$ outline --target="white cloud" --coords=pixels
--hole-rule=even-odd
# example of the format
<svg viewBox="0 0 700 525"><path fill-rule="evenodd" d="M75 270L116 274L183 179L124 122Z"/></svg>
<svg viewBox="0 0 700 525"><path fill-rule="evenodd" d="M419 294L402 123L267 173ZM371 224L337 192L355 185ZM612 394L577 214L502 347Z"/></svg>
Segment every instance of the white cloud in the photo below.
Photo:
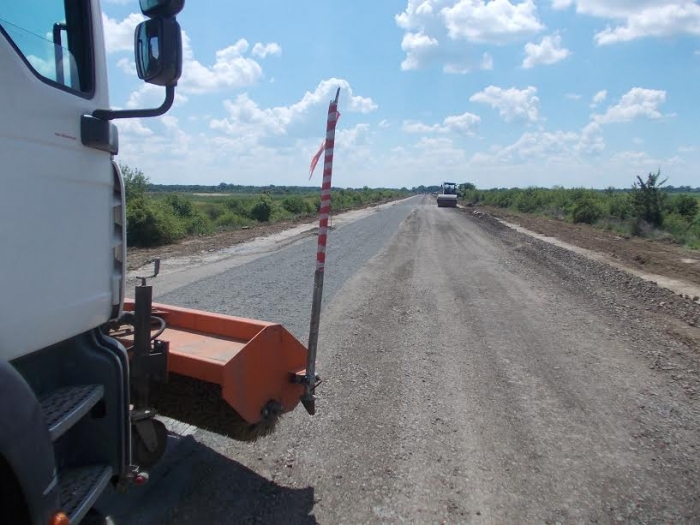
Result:
<svg viewBox="0 0 700 525"><path fill-rule="evenodd" d="M269 55L276 56L280 56L282 52L282 47L277 43L273 42L267 44L257 43L253 46L252 53L253 56L261 58L265 58Z"/></svg>
<svg viewBox="0 0 700 525"><path fill-rule="evenodd" d="M580 137L574 132L557 131L553 132L537 131L524 133L515 143L502 149L497 155L499 160L513 161L534 158L542 158L546 157L551 158L570 153Z"/></svg>
<svg viewBox="0 0 700 525"><path fill-rule="evenodd" d="M616 161L633 162L637 163L641 161L642 162L647 162L650 158L649 154L645 152L637 151L623 151L616 154L612 156L611 160Z"/></svg>
<svg viewBox="0 0 700 525"><path fill-rule="evenodd" d="M607 111L603 114L596 114L592 115L592 120L599 123L604 124L619 122L628 122L640 117L644 117L652 119L659 119L663 116L658 107L666 101L666 91L660 90L647 89L635 87L623 96L618 104L609 107Z"/></svg>
<svg viewBox="0 0 700 525"><path fill-rule="evenodd" d="M127 16L124 20L118 21L103 14L103 27L106 49L108 54L123 51L128 51L133 53L134 47L134 35L136 26L146 18L142 14L132 13Z"/></svg>
<svg viewBox="0 0 700 525"><path fill-rule="evenodd" d="M282 106L267 108L261 108L246 93L238 95L234 101L228 100L224 101L224 106L228 114L226 119L213 119L210 123L210 128L232 134L241 134L258 137L274 135L286 135L291 125L300 121L312 108L327 104L339 86L344 91L340 99L340 108L341 114L346 106L348 111L366 114L375 110L377 106L371 98L353 95L349 83L342 79L331 78L320 82L313 92L306 92L299 101L289 106Z"/></svg>
<svg viewBox="0 0 700 525"><path fill-rule="evenodd" d="M122 70L126 74L134 76L137 76L136 70L136 66L134 60L129 59L122 56L117 62L117 67Z"/></svg>
<svg viewBox="0 0 700 525"><path fill-rule="evenodd" d="M403 122L402 131L409 133L455 133L462 134L473 137L475 128L477 127L481 120L479 116L466 112L464 114L445 117L442 123L430 125L421 122L408 120Z"/></svg>
<svg viewBox="0 0 700 525"><path fill-rule="evenodd" d="M568 93L564 95L566 96L565 97L570 100L578 100L582 99L582 95L575 93Z"/></svg>
<svg viewBox="0 0 700 525"><path fill-rule="evenodd" d="M442 70L446 73L455 74L466 74L470 72L469 66L465 64L461 64L457 62L446 63Z"/></svg>
<svg viewBox="0 0 700 525"><path fill-rule="evenodd" d="M534 0L525 0L520 2L512 3L508 0L459 0L451 7L445 7L440 10L440 16L447 28L449 37L455 40L460 39L478 43L501 43L529 36L545 28L538 19L536 6Z"/></svg>
<svg viewBox="0 0 700 525"><path fill-rule="evenodd" d="M435 55L435 51L439 46L438 41L422 33L417 33L407 32L404 36L401 45L402 49L406 54L406 58L401 64L401 70L412 70L419 69Z"/></svg>
<svg viewBox="0 0 700 525"><path fill-rule="evenodd" d="M177 86L185 93L200 94L227 89L246 87L257 83L263 76L262 68L256 61L243 55L249 50L249 43L244 39L240 39L234 44L223 49L216 51L215 62L212 66L205 66L196 59L188 36L183 31L183 74Z"/></svg>
<svg viewBox="0 0 700 525"><path fill-rule="evenodd" d="M420 178L413 178L425 180L425 174L430 173L429 180L447 180L452 177L467 164L468 159L465 151L454 144L453 140L447 137L422 137L414 144L406 148L401 148L386 160L385 164L389 166L395 166L399 172L408 173L423 173ZM414 184L405 183L409 186Z"/></svg>
<svg viewBox="0 0 700 525"><path fill-rule="evenodd" d="M440 124L429 125L418 121L407 120L402 123L402 130L407 133L424 133L439 132L441 127Z"/></svg>
<svg viewBox="0 0 700 525"><path fill-rule="evenodd" d="M522 68L529 69L537 65L551 65L567 58L572 52L568 49L561 47L561 35L554 35L552 36L545 36L539 44L527 43L524 48L526 56L522 64Z"/></svg>
<svg viewBox="0 0 700 525"><path fill-rule="evenodd" d="M480 123L481 119L479 116L466 112L460 115L449 116L443 120L443 127L452 132L465 134L470 136L474 134L474 128Z"/></svg>
<svg viewBox="0 0 700 525"><path fill-rule="evenodd" d="M493 58L489 53L485 52L482 57L481 66L480 66L482 70L493 70L494 65Z"/></svg>
<svg viewBox="0 0 700 525"><path fill-rule="evenodd" d="M471 96L469 100L472 102L488 104L493 108L498 110L500 115L506 122L527 121L534 122L539 119L539 99L536 95L538 89L532 86L520 90L516 88L505 89L491 85L482 91Z"/></svg>
<svg viewBox="0 0 700 525"><path fill-rule="evenodd" d="M164 88L151 84L142 83L136 91L132 92L127 100L126 107L130 109L156 107L160 106L164 99ZM188 98L176 89L174 104L176 106L185 103Z"/></svg>
<svg viewBox="0 0 700 525"><path fill-rule="evenodd" d="M366 144L368 141L368 137L370 129L370 125L366 123L360 123L350 128L339 129L336 134L336 139L339 145L347 146L358 146Z"/></svg>
<svg viewBox="0 0 700 525"><path fill-rule="evenodd" d="M590 107L593 108L597 107L600 104L606 100L608 94L607 90L599 90L594 96L591 103Z"/></svg>
<svg viewBox="0 0 700 525"><path fill-rule="evenodd" d="M599 123L591 122L583 128L579 136L579 141L575 148L576 152L580 154L585 154L594 155L603 151L606 148L602 134L602 128Z"/></svg>
<svg viewBox="0 0 700 525"><path fill-rule="evenodd" d="M154 132L148 127L144 126L142 119L121 119L118 124L119 133L121 138L124 135L132 135L138 137L154 136Z"/></svg>
<svg viewBox="0 0 700 525"><path fill-rule="evenodd" d="M598 45L605 45L648 37L665 37L684 34L695 35L700 35L700 5L693 0L553 0L553 7L559 9L575 6L578 13L614 20L618 25L608 27L594 36Z"/></svg>
<svg viewBox="0 0 700 525"><path fill-rule="evenodd" d="M378 123L379 128L384 129L385 129L389 128L391 124L390 123L388 120L384 119Z"/></svg>
<svg viewBox="0 0 700 525"><path fill-rule="evenodd" d="M55 57L53 57L46 59L41 58L35 55L28 55L27 59L34 69L42 75L48 78L56 80L56 61Z"/></svg>
<svg viewBox="0 0 700 525"><path fill-rule="evenodd" d="M401 65L403 70L413 70L440 64L446 73L464 73L479 67L479 60L463 42L476 43L504 44L529 37L545 28L538 18L536 3L532 0L408 0L406 9L395 17L396 24L405 31L401 46L406 55ZM482 58L482 66L489 63Z"/></svg>
<svg viewBox="0 0 700 525"><path fill-rule="evenodd" d="M568 160L593 157L601 153L605 148L600 125L593 123L584 127L580 132L566 131L549 131L541 130L530 132L526 132L513 144L503 147L492 147L490 152L480 152L474 155L471 161L483 164L498 164L509 163L516 164L530 162L534 160L549 162L559 162L563 160Z"/></svg>

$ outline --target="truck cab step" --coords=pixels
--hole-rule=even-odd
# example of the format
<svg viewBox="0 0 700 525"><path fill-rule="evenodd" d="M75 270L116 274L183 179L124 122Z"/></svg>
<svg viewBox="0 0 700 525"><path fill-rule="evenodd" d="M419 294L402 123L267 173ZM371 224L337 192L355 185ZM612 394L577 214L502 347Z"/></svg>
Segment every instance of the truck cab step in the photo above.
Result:
<svg viewBox="0 0 700 525"><path fill-rule="evenodd" d="M76 386L60 388L50 394L41 401L41 405L49 430L52 441L56 440L73 426L101 400L104 394L104 389L102 385L81 385Z"/></svg>
<svg viewBox="0 0 700 525"><path fill-rule="evenodd" d="M60 508L69 517L70 523L79 523L97 501L112 477L112 468L104 465L96 465L69 469L59 472L59 494Z"/></svg>

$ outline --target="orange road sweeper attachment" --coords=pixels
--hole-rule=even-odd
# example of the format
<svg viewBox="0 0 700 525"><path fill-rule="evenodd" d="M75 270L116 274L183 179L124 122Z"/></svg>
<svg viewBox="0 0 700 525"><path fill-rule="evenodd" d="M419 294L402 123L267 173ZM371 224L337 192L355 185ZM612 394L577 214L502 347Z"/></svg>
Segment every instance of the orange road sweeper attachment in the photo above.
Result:
<svg viewBox="0 0 700 525"><path fill-rule="evenodd" d="M163 423L153 417L158 414L242 441L253 441L272 432L280 416L295 409L308 390L313 392L318 383L318 377L308 378L307 373L309 354L305 346L282 326L278 324L152 303L152 287L146 284L146 278L139 278L143 281L135 290L135 300L125 300L123 317L109 326L109 334L127 347L130 363L132 416L132 454L137 465L149 467L158 461L165 449L167 434ZM155 276L160 265L157 260Z"/></svg>

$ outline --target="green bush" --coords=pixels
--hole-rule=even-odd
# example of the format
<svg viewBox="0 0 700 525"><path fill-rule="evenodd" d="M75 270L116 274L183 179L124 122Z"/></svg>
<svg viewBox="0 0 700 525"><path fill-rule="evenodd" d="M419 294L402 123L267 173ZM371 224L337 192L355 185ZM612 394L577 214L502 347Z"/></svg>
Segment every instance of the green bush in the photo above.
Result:
<svg viewBox="0 0 700 525"><path fill-rule="evenodd" d="M572 214L573 222L578 223L593 224L601 218L603 214L601 207L590 197L584 197L583 199L578 201L573 207Z"/></svg>
<svg viewBox="0 0 700 525"><path fill-rule="evenodd" d="M629 218L632 214L632 202L628 193L623 193L619 194L608 194L608 211L610 216L616 219L623 220Z"/></svg>
<svg viewBox="0 0 700 525"><path fill-rule="evenodd" d="M518 195L515 201L515 206L518 211L530 213L540 210L544 204L543 191L536 188L527 188Z"/></svg>
<svg viewBox="0 0 700 525"><path fill-rule="evenodd" d="M314 212L312 205L305 199L300 196L292 196L285 198L282 202L282 207L290 213L295 215L308 214Z"/></svg>
<svg viewBox="0 0 700 525"><path fill-rule="evenodd" d="M143 197L146 193L150 184L148 177L140 170L137 168L132 168L124 164L119 164L124 184L125 194L125 198L127 202L136 198Z"/></svg>
<svg viewBox="0 0 700 525"><path fill-rule="evenodd" d="M197 203L199 208L211 221L215 222L221 216L227 212L227 208L217 203L209 202L201 202Z"/></svg>
<svg viewBox="0 0 700 525"><path fill-rule="evenodd" d="M214 227L209 217L196 208L195 204L191 199L174 194L171 194L166 197L164 202L171 207L183 226L185 231L189 235L206 235L214 232Z"/></svg>
<svg viewBox="0 0 700 525"><path fill-rule="evenodd" d="M641 177L637 177L637 182L635 182L632 191L632 199L636 217L654 226L661 226L663 223L663 212L665 196L661 191L661 188L666 181L659 181L661 175L660 171L655 174L650 172L645 182Z"/></svg>
<svg viewBox="0 0 700 525"><path fill-rule="evenodd" d="M250 203L251 199L231 197L227 199L224 203L226 208L235 214L245 217L250 217L250 213L251 207Z"/></svg>
<svg viewBox="0 0 700 525"><path fill-rule="evenodd" d="M215 224L217 228L224 229L235 229L251 225L254 221L246 217L243 217L234 213L230 211L226 211L215 220Z"/></svg>
<svg viewBox="0 0 700 525"><path fill-rule="evenodd" d="M127 203L127 245L142 247L157 246L172 243L183 237L186 233L185 229L169 205L162 201L141 197L133 199Z"/></svg>
<svg viewBox="0 0 700 525"><path fill-rule="evenodd" d="M674 240L680 244L692 249L700 249L700 214L695 217L689 222L685 216L675 212L666 216L664 220L664 230L668 231L673 236Z"/></svg>
<svg viewBox="0 0 700 525"><path fill-rule="evenodd" d="M673 199L672 202L673 209L680 215L689 222L698 214L698 199L690 195L680 195Z"/></svg>
<svg viewBox="0 0 700 525"><path fill-rule="evenodd" d="M685 235L685 233L690 229L690 225L684 216L678 213L674 212L667 215L664 219L664 229L670 233L675 237L673 238L679 238Z"/></svg>
<svg viewBox="0 0 700 525"><path fill-rule="evenodd" d="M272 201L267 197L261 197L253 206L250 211L250 217L255 220L259 222L269 222L272 211Z"/></svg>
<svg viewBox="0 0 700 525"><path fill-rule="evenodd" d="M695 216L695 218L691 222L690 227L686 234L685 242L684 243L686 247L693 249L700 249L700 213Z"/></svg>
<svg viewBox="0 0 700 525"><path fill-rule="evenodd" d="M214 225L209 217L200 212L199 212L184 220L184 227L188 235L208 235L214 233L215 230Z"/></svg>

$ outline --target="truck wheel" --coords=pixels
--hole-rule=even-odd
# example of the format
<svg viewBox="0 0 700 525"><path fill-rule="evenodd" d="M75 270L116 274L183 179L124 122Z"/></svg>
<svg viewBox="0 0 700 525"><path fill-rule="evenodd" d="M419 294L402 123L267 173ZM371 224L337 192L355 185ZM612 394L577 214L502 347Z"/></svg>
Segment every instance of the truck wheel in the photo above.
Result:
<svg viewBox="0 0 700 525"><path fill-rule="evenodd" d="M80 525L116 525L116 522L110 517L106 516L97 510L93 508L88 511L88 512L80 523Z"/></svg>
<svg viewBox="0 0 700 525"><path fill-rule="evenodd" d="M2 502L2 514L4 519L9 519L8 523L20 525L31 525L31 518L25 500L23 492L15 475L8 463L0 456L0 502Z"/></svg>
<svg viewBox="0 0 700 525"><path fill-rule="evenodd" d="M164 454L167 444L167 440L168 436L166 427L161 421L154 419L149 419L132 424L132 457L134 462L139 466L145 468L149 468L158 462ZM135 425L142 425L143 432L148 432L152 437L150 445L143 437Z"/></svg>

